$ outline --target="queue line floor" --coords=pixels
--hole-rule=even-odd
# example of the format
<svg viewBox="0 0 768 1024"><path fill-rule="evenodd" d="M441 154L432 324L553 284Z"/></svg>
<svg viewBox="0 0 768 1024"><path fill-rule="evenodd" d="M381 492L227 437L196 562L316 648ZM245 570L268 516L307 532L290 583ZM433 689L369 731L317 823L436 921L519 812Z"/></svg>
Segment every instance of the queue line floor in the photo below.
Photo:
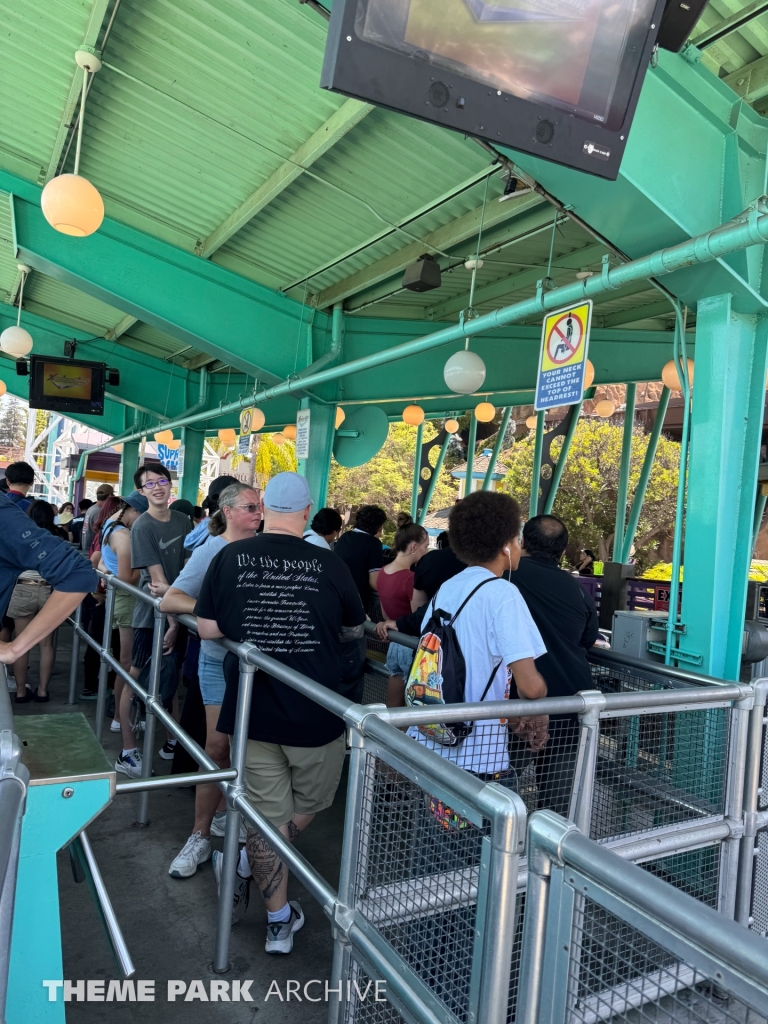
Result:
<svg viewBox="0 0 768 1024"><path fill-rule="evenodd" d="M212 862L205 863L191 879L173 879L167 868L188 837L193 819L194 788L161 790L150 795L150 826L135 828L138 794L118 796L88 828L88 835L136 968L136 979L155 980L155 1002L68 1002L66 1014L68 1024L113 1024L120 1021L141 1024L168 1024L173 1021L238 1024L278 1024L299 1020L312 1024L328 1019L326 1002L285 1001L288 981L299 981L302 992L306 981L331 978L332 940L329 921L316 901L294 876L289 883L289 898L299 900L307 920L296 936L293 954L273 957L264 952L266 914L258 891L253 887L248 912L232 929L230 956L233 967L227 975L215 975L212 970L217 898ZM65 979L122 980L87 885L74 883L67 850L59 852L59 880ZM319 815L296 846L332 886L338 886L347 777L346 768L333 807ZM72 635L68 626L59 630L57 660L50 686L51 702L12 705L17 715L81 712L92 722L96 703L79 701L74 709L66 704ZM251 981L251 1002L166 1001L168 980L201 981L207 993L211 979ZM118 733L109 733L106 721L104 746L110 760L116 757L122 744ZM155 756L153 767L156 775L169 774L172 763ZM33 688L37 682L37 654L33 651L29 679ZM158 751L165 739L165 730L158 727L155 747ZM265 1000L273 981L277 982L283 1001L274 994ZM214 849L223 849L223 838L212 838ZM321 989L316 986L309 990L314 997ZM77 691L82 690L82 667Z"/></svg>

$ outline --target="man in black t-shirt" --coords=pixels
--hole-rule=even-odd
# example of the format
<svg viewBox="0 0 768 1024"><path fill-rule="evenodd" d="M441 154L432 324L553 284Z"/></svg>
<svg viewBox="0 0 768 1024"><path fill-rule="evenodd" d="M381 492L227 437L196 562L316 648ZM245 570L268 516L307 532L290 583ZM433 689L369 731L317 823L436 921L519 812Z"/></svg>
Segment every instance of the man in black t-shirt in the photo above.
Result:
<svg viewBox="0 0 768 1024"><path fill-rule="evenodd" d="M359 507L356 517L354 529L342 535L335 544L334 553L347 564L359 593L364 609L369 613L372 594L377 588L377 580L378 572L384 564L383 550L380 538L387 518L386 512L378 506L368 505Z"/></svg>
<svg viewBox="0 0 768 1024"><path fill-rule="evenodd" d="M415 566L414 587L414 596L417 600L417 607L425 603L435 595L442 584L465 569L466 565L460 561L451 549L447 531L444 531L437 539L437 548L426 553Z"/></svg>
<svg viewBox="0 0 768 1024"><path fill-rule="evenodd" d="M350 571L333 552L305 544L303 537L312 504L307 480L294 473L282 473L270 480L263 494L265 532L252 539L230 543L215 557L206 575L195 610L202 639L226 637L237 642L253 642L264 653L338 693L343 675L340 633L357 627L361 636L365 614ZM292 841L308 826L316 813L331 806L340 780L345 754L344 721L261 670L255 676L249 727L244 780L250 801ZM244 905L251 874L256 880L268 910L267 953L291 953L294 935L305 921L299 903L287 900L288 870L260 834L249 828L246 846L238 861L234 913ZM220 732L233 734L238 685L238 661L228 653L224 667L227 685L218 726ZM221 878L222 859L214 852L214 873Z"/></svg>

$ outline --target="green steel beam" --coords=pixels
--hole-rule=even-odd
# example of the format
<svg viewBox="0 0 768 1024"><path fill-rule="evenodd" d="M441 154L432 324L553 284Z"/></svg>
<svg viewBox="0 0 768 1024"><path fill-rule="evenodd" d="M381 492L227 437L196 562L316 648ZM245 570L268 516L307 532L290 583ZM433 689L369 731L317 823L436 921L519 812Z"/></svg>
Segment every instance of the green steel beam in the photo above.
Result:
<svg viewBox="0 0 768 1024"><path fill-rule="evenodd" d="M423 436L424 420L417 425L414 454L414 463L412 483L411 506L411 518L416 522L418 511L418 503L419 485L421 480L420 475L421 450L423 441Z"/></svg>
<svg viewBox="0 0 768 1024"><path fill-rule="evenodd" d="M642 468L635 492L624 535L624 543L618 560L626 564L631 556L631 550L635 537L649 480L656 454L670 397L670 391L665 385L660 395L654 423L650 434Z"/></svg>
<svg viewBox="0 0 768 1024"><path fill-rule="evenodd" d="M615 562L617 556L623 549L630 475L636 394L636 383L628 383L626 390L626 402L619 478L613 548Z"/></svg>
<svg viewBox="0 0 768 1024"><path fill-rule="evenodd" d="M507 406L503 412L492 453L483 483L482 490L489 490L495 468L501 450L513 409L513 406Z"/></svg>
<svg viewBox="0 0 768 1024"><path fill-rule="evenodd" d="M641 305L602 316L596 315L594 318L603 329L607 329L666 314L669 315L672 311L668 300L663 300L658 302Z"/></svg>
<svg viewBox="0 0 768 1024"><path fill-rule="evenodd" d="M528 519L532 518L538 514L538 508L544 432L545 428L545 411L538 411L537 416L531 486L529 501L529 510Z"/></svg>
<svg viewBox="0 0 768 1024"><path fill-rule="evenodd" d="M470 415L467 449L467 453L464 496L469 495L472 491L472 482L477 430L477 420L473 410Z"/></svg>
<svg viewBox="0 0 768 1024"><path fill-rule="evenodd" d="M419 525L423 525L425 519L429 512L429 508L436 488L450 442L453 435L446 434L435 465L433 469L426 495L421 509L418 516L418 521Z"/></svg>
<svg viewBox="0 0 768 1024"><path fill-rule="evenodd" d="M581 414L583 402L578 402L574 411L566 433L563 439L563 443L553 473L552 483L546 498L543 511L547 515L551 514L567 461L570 448Z"/></svg>
<svg viewBox="0 0 768 1024"><path fill-rule="evenodd" d="M482 221L484 231L514 218L519 218L518 230L521 234L552 221L552 210L536 194L527 194L521 198L503 203L490 203L484 210L480 207L424 236L418 241L412 242L370 265L332 285L312 297L312 303L316 308L323 309L332 305L400 273L424 253L449 249L477 235Z"/></svg>
<svg viewBox="0 0 768 1024"><path fill-rule="evenodd" d="M199 255L207 259L266 207L319 158L325 154L372 110L372 106L355 99L349 99L289 157L231 214L206 237L195 250Z"/></svg>
<svg viewBox="0 0 768 1024"><path fill-rule="evenodd" d="M744 101L751 104L768 96L768 56L764 56L730 74L723 79L724 83L731 87Z"/></svg>
<svg viewBox="0 0 768 1024"><path fill-rule="evenodd" d="M138 322L136 317L130 315L126 315L113 327L108 330L104 335L105 339L109 341L118 339L131 328L134 324Z"/></svg>

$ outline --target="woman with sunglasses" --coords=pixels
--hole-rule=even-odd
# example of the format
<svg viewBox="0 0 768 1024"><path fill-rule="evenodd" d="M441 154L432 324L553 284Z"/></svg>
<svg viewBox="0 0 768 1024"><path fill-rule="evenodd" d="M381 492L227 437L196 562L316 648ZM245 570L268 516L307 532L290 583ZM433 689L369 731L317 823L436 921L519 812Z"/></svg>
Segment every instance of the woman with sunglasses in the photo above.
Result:
<svg viewBox="0 0 768 1024"><path fill-rule="evenodd" d="M208 521L209 536L205 543L195 548L191 558L163 598L160 610L174 614L192 614L207 571L214 558L227 543L252 538L261 523L262 509L259 491L241 483L231 483L218 496L218 509ZM169 875L180 878L189 877L212 855L210 835L224 835L225 804L217 785L196 786L194 831L169 868ZM205 747L206 753L221 767L229 767L229 736L216 730L225 688L223 665L226 650L214 641L202 640L198 665L199 684L205 708L207 732ZM221 803L219 815L215 813Z"/></svg>

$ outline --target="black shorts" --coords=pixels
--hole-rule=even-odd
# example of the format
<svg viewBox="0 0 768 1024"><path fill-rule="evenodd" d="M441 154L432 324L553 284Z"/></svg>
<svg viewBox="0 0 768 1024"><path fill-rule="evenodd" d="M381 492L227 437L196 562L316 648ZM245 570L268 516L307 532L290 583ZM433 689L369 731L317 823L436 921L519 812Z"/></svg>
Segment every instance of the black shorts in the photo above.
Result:
<svg viewBox="0 0 768 1024"><path fill-rule="evenodd" d="M147 662L151 659L154 629L150 627L134 627L133 634L132 657L131 662L132 666L139 670L143 669ZM188 629L180 623L174 649L177 653L179 665L183 663L188 637Z"/></svg>

